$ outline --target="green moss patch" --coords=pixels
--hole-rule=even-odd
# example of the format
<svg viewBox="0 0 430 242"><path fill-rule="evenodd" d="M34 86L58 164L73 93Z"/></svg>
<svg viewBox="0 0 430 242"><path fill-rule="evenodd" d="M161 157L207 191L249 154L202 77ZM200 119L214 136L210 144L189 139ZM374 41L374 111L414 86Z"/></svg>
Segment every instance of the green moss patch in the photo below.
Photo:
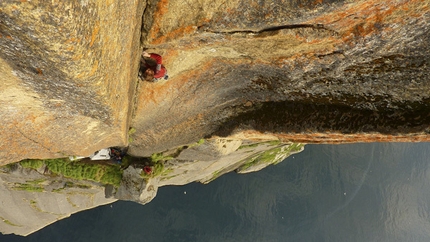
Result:
<svg viewBox="0 0 430 242"><path fill-rule="evenodd" d="M13 189L22 191L35 192L43 192L44 190L43 186L37 184L25 183L15 183L13 187Z"/></svg>
<svg viewBox="0 0 430 242"><path fill-rule="evenodd" d="M132 143L133 141L132 135L136 132L136 129L132 127L130 127L128 131L128 139L129 143Z"/></svg>
<svg viewBox="0 0 430 242"><path fill-rule="evenodd" d="M160 161L170 160L174 158L173 156L163 156L165 155L161 152L162 153L156 153L152 154L150 158L153 163L156 163Z"/></svg>
<svg viewBox="0 0 430 242"><path fill-rule="evenodd" d="M0 217L0 220L7 224L11 226L17 227L21 227L23 226L17 225L2 217Z"/></svg>
<svg viewBox="0 0 430 242"><path fill-rule="evenodd" d="M78 180L88 180L98 182L104 184L110 184L119 187L122 177L122 171L118 165L85 163L77 161L71 161L67 158L61 158L59 159L35 160L25 160L20 162L21 166L25 168L40 169L44 164L51 173ZM27 189L23 187L19 189Z"/></svg>
<svg viewBox="0 0 430 242"><path fill-rule="evenodd" d="M286 146L277 147L258 154L251 157L246 160L243 165L238 168L237 171L243 171L248 169L251 167L262 164L277 164L283 160L282 156L283 157L286 157L293 153L295 153L301 151L304 145L304 144L297 143L293 143L292 145Z"/></svg>
<svg viewBox="0 0 430 242"><path fill-rule="evenodd" d="M90 164L79 162L73 161L75 162L68 161L68 159L57 159L55 160L45 160L45 163L50 171L56 174L60 174L66 177L71 178L78 180L89 180L97 182L104 184L111 184L115 186L119 186L122 178L122 172L118 166L110 165Z"/></svg>
<svg viewBox="0 0 430 242"><path fill-rule="evenodd" d="M196 146L197 146L201 145L205 143L205 139L201 139L193 145L191 145L191 147Z"/></svg>
<svg viewBox="0 0 430 242"><path fill-rule="evenodd" d="M256 143L251 144L243 145L238 148L239 150L242 149L248 149L257 147L257 146L265 144L266 145L271 146L275 146L281 144L281 141L277 140L270 140L272 141L268 141Z"/></svg>
<svg viewBox="0 0 430 242"><path fill-rule="evenodd" d="M44 164L43 160L24 160L20 162L18 163L20 163L22 167L27 168L37 169L41 168Z"/></svg>

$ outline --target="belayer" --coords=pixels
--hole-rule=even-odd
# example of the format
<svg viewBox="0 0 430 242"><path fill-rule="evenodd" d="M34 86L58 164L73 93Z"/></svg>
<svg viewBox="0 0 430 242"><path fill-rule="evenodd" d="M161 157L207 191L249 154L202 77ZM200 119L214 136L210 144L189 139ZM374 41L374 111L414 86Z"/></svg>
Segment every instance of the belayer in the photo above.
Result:
<svg viewBox="0 0 430 242"><path fill-rule="evenodd" d="M143 80L149 81L152 82L156 82L160 80L167 80L168 78L167 71L163 64L162 63L162 58L160 55L153 53L147 53L145 50L142 54L142 57L140 63L139 77Z"/></svg>

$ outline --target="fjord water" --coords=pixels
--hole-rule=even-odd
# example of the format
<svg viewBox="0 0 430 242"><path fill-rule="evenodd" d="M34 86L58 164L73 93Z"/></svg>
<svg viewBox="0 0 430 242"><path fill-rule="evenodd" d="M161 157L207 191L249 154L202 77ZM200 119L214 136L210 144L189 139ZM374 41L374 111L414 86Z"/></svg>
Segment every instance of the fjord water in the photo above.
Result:
<svg viewBox="0 0 430 242"><path fill-rule="evenodd" d="M359 241L391 241L430 241L430 143L373 143L369 144L328 145L307 145L302 153L291 156L278 165L269 167L259 172L243 175L229 173L206 185L195 183L184 186L162 187L153 201L144 206L130 202L119 202L73 215L69 218L53 224L27 237L22 237L11 235L0 235L0 241L16 242L27 241L164 241L324 241L332 242Z"/></svg>

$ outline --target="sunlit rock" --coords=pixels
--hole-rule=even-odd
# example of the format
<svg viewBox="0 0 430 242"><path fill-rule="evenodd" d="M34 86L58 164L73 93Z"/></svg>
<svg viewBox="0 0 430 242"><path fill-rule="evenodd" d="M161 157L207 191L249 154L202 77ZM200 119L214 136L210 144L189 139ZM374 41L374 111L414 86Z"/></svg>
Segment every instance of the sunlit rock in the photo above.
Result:
<svg viewBox="0 0 430 242"><path fill-rule="evenodd" d="M67 155L88 155L99 149L116 145L126 145L128 125L136 81L137 65L140 54L140 46L139 41L142 11L145 3L141 1L112 2L88 1L65 2L61 1L1 1L0 24L0 121L0 164L16 161L26 158L46 158L63 157Z"/></svg>
<svg viewBox="0 0 430 242"><path fill-rule="evenodd" d="M0 232L4 234L8 234L12 233L20 235L28 235L50 224L67 217L74 213L117 201L113 198L105 198L104 187L100 184L94 182L82 180L78 180L45 174L43 169L37 171L31 168L23 168L20 164L15 164L10 166L1 168L0 173L0 202L2 205L0 208Z"/></svg>
<svg viewBox="0 0 430 242"><path fill-rule="evenodd" d="M144 28L142 39L145 47L164 56L164 63L169 72L170 80L160 83L141 83L138 89L136 113L131 125L136 129L129 152L138 155L149 155L169 148L197 141L202 137L226 136L243 132L254 132L263 135L272 134L282 140L310 143L328 143L394 141L414 142L429 141L430 123L430 59L429 7L427 1L299 1L280 1L260 3L251 0L222 2L188 1L161 1L150 6L144 16ZM181 6L186 5L195 7L196 11Z"/></svg>
<svg viewBox="0 0 430 242"><path fill-rule="evenodd" d="M86 195L74 197L53 191L65 187L66 181L42 180L45 175L68 171L65 165L57 168L51 163L15 173L1 174L2 198L6 204L0 212L2 233L27 234L71 213L119 199L130 200L144 204L153 199L159 187L169 185L181 185L196 181L206 183L230 171L246 172L258 170L302 149L302 143L329 143L395 141L415 142L430 141L430 31L430 9L427 1L365 1L256 1L252 0L234 1L161 0L135 1L6 1L0 2L0 121L0 165L31 158L42 159L73 156L87 156L103 148L129 145L129 154L136 159L123 174L116 166L106 184L99 180L70 187ZM161 54L170 79L154 83L138 80L138 65L142 48ZM98 198L83 205L74 201L85 198L89 193ZM22 220L27 213L33 214L28 225ZM16 211L16 219L7 211ZM20 202L12 205L15 195ZM54 204L53 210L44 204ZM102 177L90 176L94 180Z"/></svg>

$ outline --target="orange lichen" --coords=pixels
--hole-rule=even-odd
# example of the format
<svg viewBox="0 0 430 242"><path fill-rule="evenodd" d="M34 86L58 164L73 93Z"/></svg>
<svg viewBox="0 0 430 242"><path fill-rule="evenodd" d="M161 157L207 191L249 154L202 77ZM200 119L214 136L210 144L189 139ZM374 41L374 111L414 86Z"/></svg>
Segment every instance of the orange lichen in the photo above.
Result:
<svg viewBox="0 0 430 242"><path fill-rule="evenodd" d="M297 35L296 33L295 38L300 40L301 41L305 41L305 38L304 38L298 34Z"/></svg>
<svg viewBox="0 0 430 242"><path fill-rule="evenodd" d="M29 114L27 117L27 121L29 121L33 123L34 123L37 117L38 116L36 116L33 114Z"/></svg>
<svg viewBox="0 0 430 242"><path fill-rule="evenodd" d="M150 43L155 45L163 43L170 40L182 37L188 34L194 33L196 29L196 26L202 26L208 23L213 20L203 17L195 21L198 22L193 25L185 26L180 26L174 29L167 32L161 30L162 23L163 17L168 11L168 7L169 3L168 0L161 0L157 5L157 9L154 15L154 21L153 25L149 34L149 39Z"/></svg>
<svg viewBox="0 0 430 242"><path fill-rule="evenodd" d="M165 35L153 40L151 43L152 44L160 44L173 39L184 36L184 35L192 33L195 31L195 26L185 26L187 27L182 27L170 32Z"/></svg>
<svg viewBox="0 0 430 242"><path fill-rule="evenodd" d="M98 67L98 63L99 64L97 60L95 60L91 70L89 74L89 76L95 75L93 74L97 71Z"/></svg>
<svg viewBox="0 0 430 242"><path fill-rule="evenodd" d="M39 75L43 75L43 73L41 69L40 68L36 68L36 70L38 74Z"/></svg>
<svg viewBox="0 0 430 242"><path fill-rule="evenodd" d="M170 60L172 60L179 56L179 51L175 49L171 49L173 50L169 50L168 55L165 59L163 56L163 63L168 69L169 61Z"/></svg>
<svg viewBox="0 0 430 242"><path fill-rule="evenodd" d="M335 144L346 143L369 142L426 142L430 141L430 135L425 134L421 133L417 133L401 135L391 135L376 133L363 133L353 134L331 133L309 133L305 134L301 133L289 133L285 134L272 134L277 137L282 141L296 142L305 143L326 143Z"/></svg>
<svg viewBox="0 0 430 242"><path fill-rule="evenodd" d="M423 142L430 141L430 135L422 133L415 133L400 135L393 135L377 133L365 133L347 134L330 132L329 130L325 133L315 132L309 131L309 133L270 133L266 132L262 133L258 131L254 130L240 130L242 131L233 134L233 137L237 137L251 139L254 137L260 137L264 136L269 137L275 137L284 142L312 143L324 143L337 144L346 143L369 142Z"/></svg>
<svg viewBox="0 0 430 242"><path fill-rule="evenodd" d="M164 15L168 12L168 8L169 2L168 0L160 0L157 5L156 10L153 16L154 20L153 26L152 26L150 34L150 38L153 39L157 38L160 34L161 24L163 16Z"/></svg>
<svg viewBox="0 0 430 242"><path fill-rule="evenodd" d="M93 29L91 37L90 46L91 47L92 47L96 39L100 29L99 21L98 23L97 21Z"/></svg>
<svg viewBox="0 0 430 242"><path fill-rule="evenodd" d="M324 40L320 39L316 39L309 41L306 43L311 44L315 44L320 43Z"/></svg>
<svg viewBox="0 0 430 242"><path fill-rule="evenodd" d="M146 82L146 81L141 82L141 86L139 92L138 101L139 105L136 111L138 113L143 109L148 109L148 106L153 106L158 105L172 95L172 90L180 90L189 80L198 79L198 76L213 68L212 66L214 62L213 60L212 62L208 62L198 68L176 76L174 81L167 81L161 85L157 83Z"/></svg>
<svg viewBox="0 0 430 242"><path fill-rule="evenodd" d="M78 73L80 74L76 75L76 79L77 77L78 79L83 77L86 76L86 73Z"/></svg>
<svg viewBox="0 0 430 242"><path fill-rule="evenodd" d="M73 56L72 59L72 60L76 61L82 59L83 55L84 54L77 54Z"/></svg>
<svg viewBox="0 0 430 242"><path fill-rule="evenodd" d="M367 1L359 3L355 3L349 4L339 10L332 13L321 16L307 22L312 23L317 22L329 26L337 31L341 34L341 39L346 42L350 41L358 37L359 38L371 35L377 33L383 29L385 23L402 23L404 20L404 16L413 17L419 17L428 11L428 5L422 0L414 0L398 3L393 0L388 0L383 3L379 1Z"/></svg>
<svg viewBox="0 0 430 242"><path fill-rule="evenodd" d="M71 43L78 43L82 40L80 39L79 39L72 37L74 38L67 39L65 42L66 44Z"/></svg>

